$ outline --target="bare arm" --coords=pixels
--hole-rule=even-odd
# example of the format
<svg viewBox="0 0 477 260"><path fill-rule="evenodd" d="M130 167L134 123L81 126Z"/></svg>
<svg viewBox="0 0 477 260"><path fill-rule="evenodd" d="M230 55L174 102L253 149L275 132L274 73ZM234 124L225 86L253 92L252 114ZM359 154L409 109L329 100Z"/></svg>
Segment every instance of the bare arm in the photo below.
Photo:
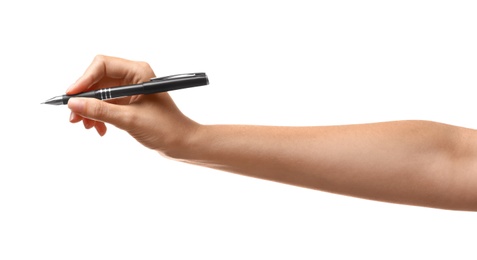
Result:
<svg viewBox="0 0 477 260"><path fill-rule="evenodd" d="M259 178L346 195L382 201L441 208L467 210L477 210L477 151L476 134L473 130L427 121L398 121L369 124L313 127L283 127L224 125L220 126L200 126L194 137L187 147L174 156L191 163Z"/></svg>
<svg viewBox="0 0 477 260"><path fill-rule="evenodd" d="M182 114L167 93L113 100L114 104L98 100L76 98L70 99L68 106L72 112L70 121L74 123L82 121L87 129L95 127L100 135L106 134L106 123L112 124L126 131L143 145L164 155L185 162L259 178L335 193L381 201L448 209L477 211L477 135L474 130L428 121L401 121L353 125L304 127L255 126L233 125L201 125ZM155 74L147 63L131 61L112 57L98 56L84 74L67 92L71 94L90 89L113 86L119 83L136 83L147 80Z"/></svg>

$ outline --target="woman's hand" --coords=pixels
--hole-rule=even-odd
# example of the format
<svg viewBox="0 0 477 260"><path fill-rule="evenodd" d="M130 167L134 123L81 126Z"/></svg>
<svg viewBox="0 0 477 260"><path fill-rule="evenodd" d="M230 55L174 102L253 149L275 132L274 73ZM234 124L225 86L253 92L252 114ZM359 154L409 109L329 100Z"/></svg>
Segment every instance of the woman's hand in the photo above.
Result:
<svg viewBox="0 0 477 260"><path fill-rule="evenodd" d="M175 152L187 143L187 138L199 125L183 115L167 93L140 95L103 101L90 98L73 98L69 100L68 106L71 111L70 122L75 123L82 121L86 129L94 127L102 137L107 131L105 123L109 123L127 132L145 146L164 154ZM81 92L116 86L141 83L149 80L156 76L148 63L106 56L98 55L93 61L82 76L67 90L67 94L75 94Z"/></svg>

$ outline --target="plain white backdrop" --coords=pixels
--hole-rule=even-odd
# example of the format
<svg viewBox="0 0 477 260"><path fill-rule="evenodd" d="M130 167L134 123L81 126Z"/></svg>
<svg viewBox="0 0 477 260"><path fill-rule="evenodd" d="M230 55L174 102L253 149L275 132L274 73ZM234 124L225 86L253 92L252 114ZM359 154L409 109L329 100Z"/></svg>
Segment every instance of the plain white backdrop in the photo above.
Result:
<svg viewBox="0 0 477 260"><path fill-rule="evenodd" d="M158 76L191 72L206 72L210 80L209 86L170 93L185 115L203 124L320 125L350 124L408 119L425 119L477 129L475 90L477 83L477 4L473 1L206 1L200 1L4 1L0 3L1 148L0 171L0 259L373 259L476 259L477 213L450 211L390 204L336 195L217 171L168 160L138 144L126 134L110 126L107 135L101 138L95 132L68 122L69 109L39 104L46 99L63 93L83 72L97 53L149 62Z"/></svg>

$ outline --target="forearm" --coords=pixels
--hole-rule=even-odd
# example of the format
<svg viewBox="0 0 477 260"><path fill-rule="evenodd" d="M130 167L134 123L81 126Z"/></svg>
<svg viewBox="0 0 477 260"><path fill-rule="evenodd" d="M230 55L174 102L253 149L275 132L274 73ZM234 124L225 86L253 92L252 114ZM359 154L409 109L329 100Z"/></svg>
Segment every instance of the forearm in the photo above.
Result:
<svg viewBox="0 0 477 260"><path fill-rule="evenodd" d="M462 159L462 164L456 168L455 153L459 153L462 132L471 131L460 128L436 123L421 121L400 121L383 123L356 125L316 127L281 127L229 125L201 126L188 144L186 152L182 153L179 159L190 163L264 179L315 189L364 198L391 202L435 207L477 210L475 191L477 186L476 179L469 171L477 169L472 160Z"/></svg>

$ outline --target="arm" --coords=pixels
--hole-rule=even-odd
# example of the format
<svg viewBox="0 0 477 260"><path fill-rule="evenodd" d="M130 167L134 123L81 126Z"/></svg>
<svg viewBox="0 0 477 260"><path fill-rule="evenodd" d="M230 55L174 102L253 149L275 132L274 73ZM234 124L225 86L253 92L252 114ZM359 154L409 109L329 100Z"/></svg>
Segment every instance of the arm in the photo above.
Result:
<svg viewBox="0 0 477 260"><path fill-rule="evenodd" d="M401 121L354 125L302 127L249 126L239 125L200 125L182 114L167 93L162 93L113 101L122 105L91 99L72 98L67 106L72 110L71 122L83 121L86 128L95 127L102 136L106 131L105 122L110 123L128 132L142 144L168 157L189 163L268 180L346 195L388 202L458 210L477 210L477 137L474 130L427 121ZM149 79L154 74L147 64L110 57L98 56L84 74L69 90L69 94L91 89L113 85L111 79L123 81L127 83Z"/></svg>
<svg viewBox="0 0 477 260"><path fill-rule="evenodd" d="M201 126L192 140L174 156L188 162L222 170L324 191L381 201L441 208L467 210L477 210L477 137L475 131L468 129L427 121L398 121L369 124L338 126L304 127L229 126Z"/></svg>

